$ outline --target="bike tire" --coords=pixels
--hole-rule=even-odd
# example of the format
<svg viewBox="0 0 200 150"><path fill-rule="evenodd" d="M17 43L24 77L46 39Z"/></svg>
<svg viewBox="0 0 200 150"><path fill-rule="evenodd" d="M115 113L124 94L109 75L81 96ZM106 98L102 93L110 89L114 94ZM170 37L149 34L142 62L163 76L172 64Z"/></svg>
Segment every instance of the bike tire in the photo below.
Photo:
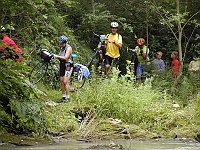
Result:
<svg viewBox="0 0 200 150"><path fill-rule="evenodd" d="M53 65L50 63L48 66L47 72L46 75L46 77L47 75L46 80L43 81L45 85L49 86L50 87L55 90L59 90L60 88L59 74L59 70L58 69L54 69Z"/></svg>
<svg viewBox="0 0 200 150"><path fill-rule="evenodd" d="M30 73L29 80L32 84L36 84L41 81L41 80L45 75L47 71L48 66L48 62L42 62L42 63L40 62L36 64L33 68Z"/></svg>

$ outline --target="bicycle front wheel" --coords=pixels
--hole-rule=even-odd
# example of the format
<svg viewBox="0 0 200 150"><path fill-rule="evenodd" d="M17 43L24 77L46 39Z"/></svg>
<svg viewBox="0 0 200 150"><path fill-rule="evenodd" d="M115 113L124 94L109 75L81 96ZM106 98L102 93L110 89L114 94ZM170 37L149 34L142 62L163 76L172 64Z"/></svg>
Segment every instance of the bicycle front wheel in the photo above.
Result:
<svg viewBox="0 0 200 150"><path fill-rule="evenodd" d="M83 87L85 83L86 79L86 78L81 75L81 72L74 72L74 70L70 79L71 89L73 90L77 90Z"/></svg>
<svg viewBox="0 0 200 150"><path fill-rule="evenodd" d="M47 71L48 66L48 62L42 62L42 63L40 62L34 66L30 73L29 80L32 84L36 84L41 81L41 80L45 75Z"/></svg>

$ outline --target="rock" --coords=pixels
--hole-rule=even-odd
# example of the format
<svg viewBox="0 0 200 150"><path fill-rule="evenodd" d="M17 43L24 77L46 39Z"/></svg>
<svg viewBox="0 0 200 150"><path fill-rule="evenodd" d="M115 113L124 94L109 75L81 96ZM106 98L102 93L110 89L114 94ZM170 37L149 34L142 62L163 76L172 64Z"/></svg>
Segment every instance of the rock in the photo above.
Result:
<svg viewBox="0 0 200 150"><path fill-rule="evenodd" d="M121 120L117 119L110 118L108 119L110 123L114 124L118 124L122 122Z"/></svg>
<svg viewBox="0 0 200 150"><path fill-rule="evenodd" d="M45 105L50 106L57 106L59 104L52 101L49 102L45 102Z"/></svg>

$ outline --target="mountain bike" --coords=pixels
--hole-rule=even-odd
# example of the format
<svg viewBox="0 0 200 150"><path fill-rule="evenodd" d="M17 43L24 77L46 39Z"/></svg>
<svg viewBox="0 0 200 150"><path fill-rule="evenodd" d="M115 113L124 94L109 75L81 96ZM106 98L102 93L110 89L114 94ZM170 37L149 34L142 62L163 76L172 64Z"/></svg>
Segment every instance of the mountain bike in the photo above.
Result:
<svg viewBox="0 0 200 150"><path fill-rule="evenodd" d="M93 62L96 58L97 62L95 64L95 68L98 73L100 74L104 73L105 67L105 47L104 43L105 45L106 36L104 35L99 35L95 33L92 33L96 36L99 37L99 41L97 47L93 49L94 52L91 57L87 67L89 68L87 69L90 69L92 64L93 64Z"/></svg>
<svg viewBox="0 0 200 150"><path fill-rule="evenodd" d="M53 88L54 89L60 89L59 72L59 68L56 64L54 60L53 54L48 50L47 49L43 49L37 54L39 55L41 59L33 68L30 73L29 77L29 81L33 84L38 84L39 82L43 82L44 84L49 86ZM73 63L73 69L72 74L70 80L70 82L74 89L76 89L83 86L84 79L83 81L82 76L80 68L78 68L78 66ZM72 54L72 59L76 58L76 54Z"/></svg>
<svg viewBox="0 0 200 150"><path fill-rule="evenodd" d="M55 89L59 88L58 80L59 80L58 74L58 70L59 70L57 66L56 65L53 60L54 60L53 54L49 51L45 49L43 49L36 54L40 56L40 59L38 63L34 66L30 72L29 77L29 81L33 84L37 84L41 81L43 81L44 84L48 84L51 87Z"/></svg>

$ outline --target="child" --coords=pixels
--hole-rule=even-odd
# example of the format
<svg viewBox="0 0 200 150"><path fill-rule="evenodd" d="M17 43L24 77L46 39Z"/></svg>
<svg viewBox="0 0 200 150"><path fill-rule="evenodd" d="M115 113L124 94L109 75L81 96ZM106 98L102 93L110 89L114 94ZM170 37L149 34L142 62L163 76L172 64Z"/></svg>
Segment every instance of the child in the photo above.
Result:
<svg viewBox="0 0 200 150"><path fill-rule="evenodd" d="M152 62L152 64L155 70L159 73L165 72L164 71L165 65L163 60L161 59L162 55L162 53L163 52L159 51L156 53L156 57Z"/></svg>
<svg viewBox="0 0 200 150"><path fill-rule="evenodd" d="M198 53L194 52L192 56L192 61L190 62L188 70L192 73L196 73L200 71L200 62L198 58Z"/></svg>
<svg viewBox="0 0 200 150"><path fill-rule="evenodd" d="M173 80L175 77L176 79L179 73L180 65L179 59L178 61L178 52L177 51L173 51L171 54L172 61L171 64L171 71Z"/></svg>

